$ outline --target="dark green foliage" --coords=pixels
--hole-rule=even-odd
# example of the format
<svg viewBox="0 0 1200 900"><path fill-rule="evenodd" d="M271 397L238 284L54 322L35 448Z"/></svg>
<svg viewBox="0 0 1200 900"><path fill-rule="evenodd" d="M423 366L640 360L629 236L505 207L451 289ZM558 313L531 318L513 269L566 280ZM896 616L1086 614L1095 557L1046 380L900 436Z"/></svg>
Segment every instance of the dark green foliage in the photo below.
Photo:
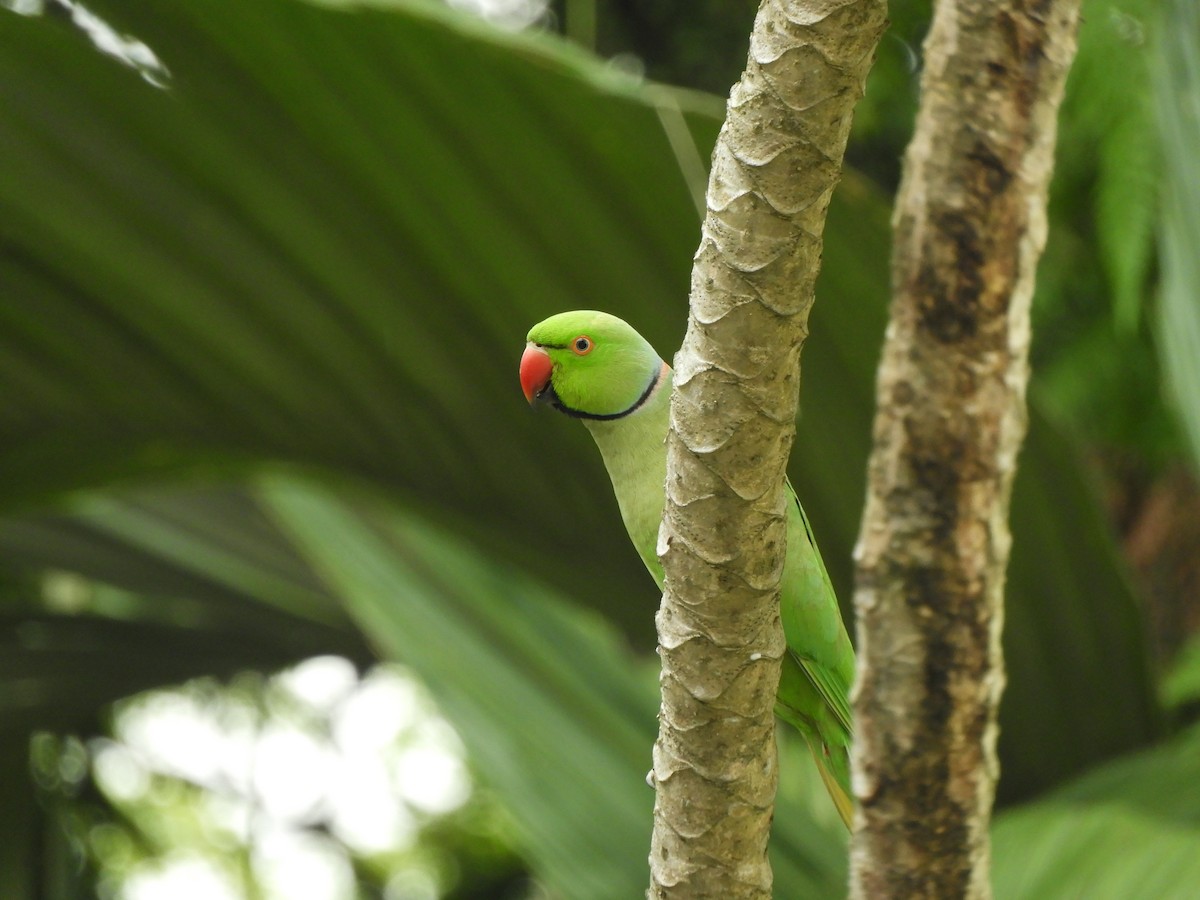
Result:
<svg viewBox="0 0 1200 900"><path fill-rule="evenodd" d="M1155 749L1113 762L1028 807L1002 817L994 831L993 880L999 898L1083 897L1118 900L1130 898L1188 898L1200 881L1200 860L1195 851L1200 835L1200 808L1195 801L1194 786L1200 776L1200 728L1194 727Z"/></svg>
<svg viewBox="0 0 1200 900"><path fill-rule="evenodd" d="M1196 250L1200 226L1200 179L1197 175L1197 148L1200 144L1200 41L1196 37L1200 22L1195 5L1175 0L1165 3L1158 31L1164 48L1154 67L1157 121L1165 157L1164 212L1161 227L1161 256L1163 273L1157 334L1162 350L1170 395L1184 430L1194 470L1200 474L1200 343L1200 266Z"/></svg>

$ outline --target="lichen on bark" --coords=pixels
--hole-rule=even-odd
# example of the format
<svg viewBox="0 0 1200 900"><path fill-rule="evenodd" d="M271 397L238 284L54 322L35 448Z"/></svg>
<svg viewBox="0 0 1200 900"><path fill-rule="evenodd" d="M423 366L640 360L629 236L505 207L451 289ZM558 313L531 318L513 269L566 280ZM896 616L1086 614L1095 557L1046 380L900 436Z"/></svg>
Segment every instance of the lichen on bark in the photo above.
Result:
<svg viewBox="0 0 1200 900"><path fill-rule="evenodd" d="M766 847L777 779L773 711L784 642L777 601L785 541L784 468L791 445L798 398L799 358L819 265L826 208L840 173L849 125L887 15L884 0L766 0L757 13L745 74L731 92L726 121L714 150L701 243L694 262L687 335L677 357L668 448L667 501L658 549L667 579L658 620L663 698L652 773L657 792L651 862L651 897L769 897L772 882Z"/></svg>
<svg viewBox="0 0 1200 900"><path fill-rule="evenodd" d="M851 895L861 898L988 897L988 828L996 778L996 715L1003 679L1000 639L1004 574L1009 552L1008 509L1017 456L1025 431L1025 393L1034 271L1046 238L1046 197L1052 169L1056 116L1075 43L1079 0L939 0L925 48L920 107L895 209L890 322L877 381L877 402L867 499L856 556L859 674L855 702L854 786L858 807L852 858Z"/></svg>

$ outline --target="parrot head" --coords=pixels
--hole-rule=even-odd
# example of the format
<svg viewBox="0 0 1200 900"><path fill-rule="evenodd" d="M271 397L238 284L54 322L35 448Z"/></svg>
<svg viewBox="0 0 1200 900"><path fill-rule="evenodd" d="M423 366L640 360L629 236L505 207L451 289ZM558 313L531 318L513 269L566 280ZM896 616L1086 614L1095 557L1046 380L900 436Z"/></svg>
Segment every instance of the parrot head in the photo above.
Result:
<svg viewBox="0 0 1200 900"><path fill-rule="evenodd" d="M603 312L582 310L557 314L534 326L527 335L527 343L520 365L521 386L529 403L546 402L562 412L577 418L597 420L617 419L636 411L654 392L669 370L650 344L635 330L621 319Z"/></svg>

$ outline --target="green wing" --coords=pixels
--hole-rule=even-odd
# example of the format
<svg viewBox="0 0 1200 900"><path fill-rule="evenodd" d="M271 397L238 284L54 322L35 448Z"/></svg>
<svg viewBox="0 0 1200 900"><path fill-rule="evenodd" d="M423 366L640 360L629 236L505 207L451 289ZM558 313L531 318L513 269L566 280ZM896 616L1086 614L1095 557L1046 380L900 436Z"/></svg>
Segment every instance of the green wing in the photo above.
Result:
<svg viewBox="0 0 1200 900"><path fill-rule="evenodd" d="M848 736L854 734L847 690L837 681L829 670L811 660L806 659L792 652L792 654L803 671L834 715Z"/></svg>
<svg viewBox="0 0 1200 900"><path fill-rule="evenodd" d="M833 587L806 514L789 482L786 486L791 496L804 538L803 544L793 540L789 529L788 553L805 554L811 557L805 561L806 576L798 586L795 580L787 577L790 573L786 568L782 602L792 602L786 592L800 588L816 601L804 604L809 611L806 618L814 617L825 620L819 627L795 629L797 634L787 633L788 645L797 662L847 733L853 732L848 690L853 676L853 655ZM821 635L831 635L834 640L825 642L834 653L815 653Z"/></svg>
<svg viewBox="0 0 1200 900"><path fill-rule="evenodd" d="M789 515L787 556L781 590L781 611L789 653L784 662L777 705L777 713L801 732L808 744L820 774L843 821L850 828L853 812L849 781L848 750L853 731L849 694L854 675L854 655L833 588L805 513L789 484L795 510Z"/></svg>

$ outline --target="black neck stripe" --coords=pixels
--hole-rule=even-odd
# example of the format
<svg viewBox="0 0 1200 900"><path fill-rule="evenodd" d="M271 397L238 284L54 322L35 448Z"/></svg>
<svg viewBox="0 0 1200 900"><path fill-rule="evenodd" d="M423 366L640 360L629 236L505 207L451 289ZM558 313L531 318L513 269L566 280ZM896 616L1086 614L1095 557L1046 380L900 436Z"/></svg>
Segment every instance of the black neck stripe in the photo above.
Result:
<svg viewBox="0 0 1200 900"><path fill-rule="evenodd" d="M646 388L635 402L625 410L611 414L597 414L575 409L567 406L561 402L551 384L547 384L546 399L560 411L574 418L596 421L610 421L620 419L629 415L641 408L648 400L661 380L664 366L660 360L659 366Z"/></svg>

